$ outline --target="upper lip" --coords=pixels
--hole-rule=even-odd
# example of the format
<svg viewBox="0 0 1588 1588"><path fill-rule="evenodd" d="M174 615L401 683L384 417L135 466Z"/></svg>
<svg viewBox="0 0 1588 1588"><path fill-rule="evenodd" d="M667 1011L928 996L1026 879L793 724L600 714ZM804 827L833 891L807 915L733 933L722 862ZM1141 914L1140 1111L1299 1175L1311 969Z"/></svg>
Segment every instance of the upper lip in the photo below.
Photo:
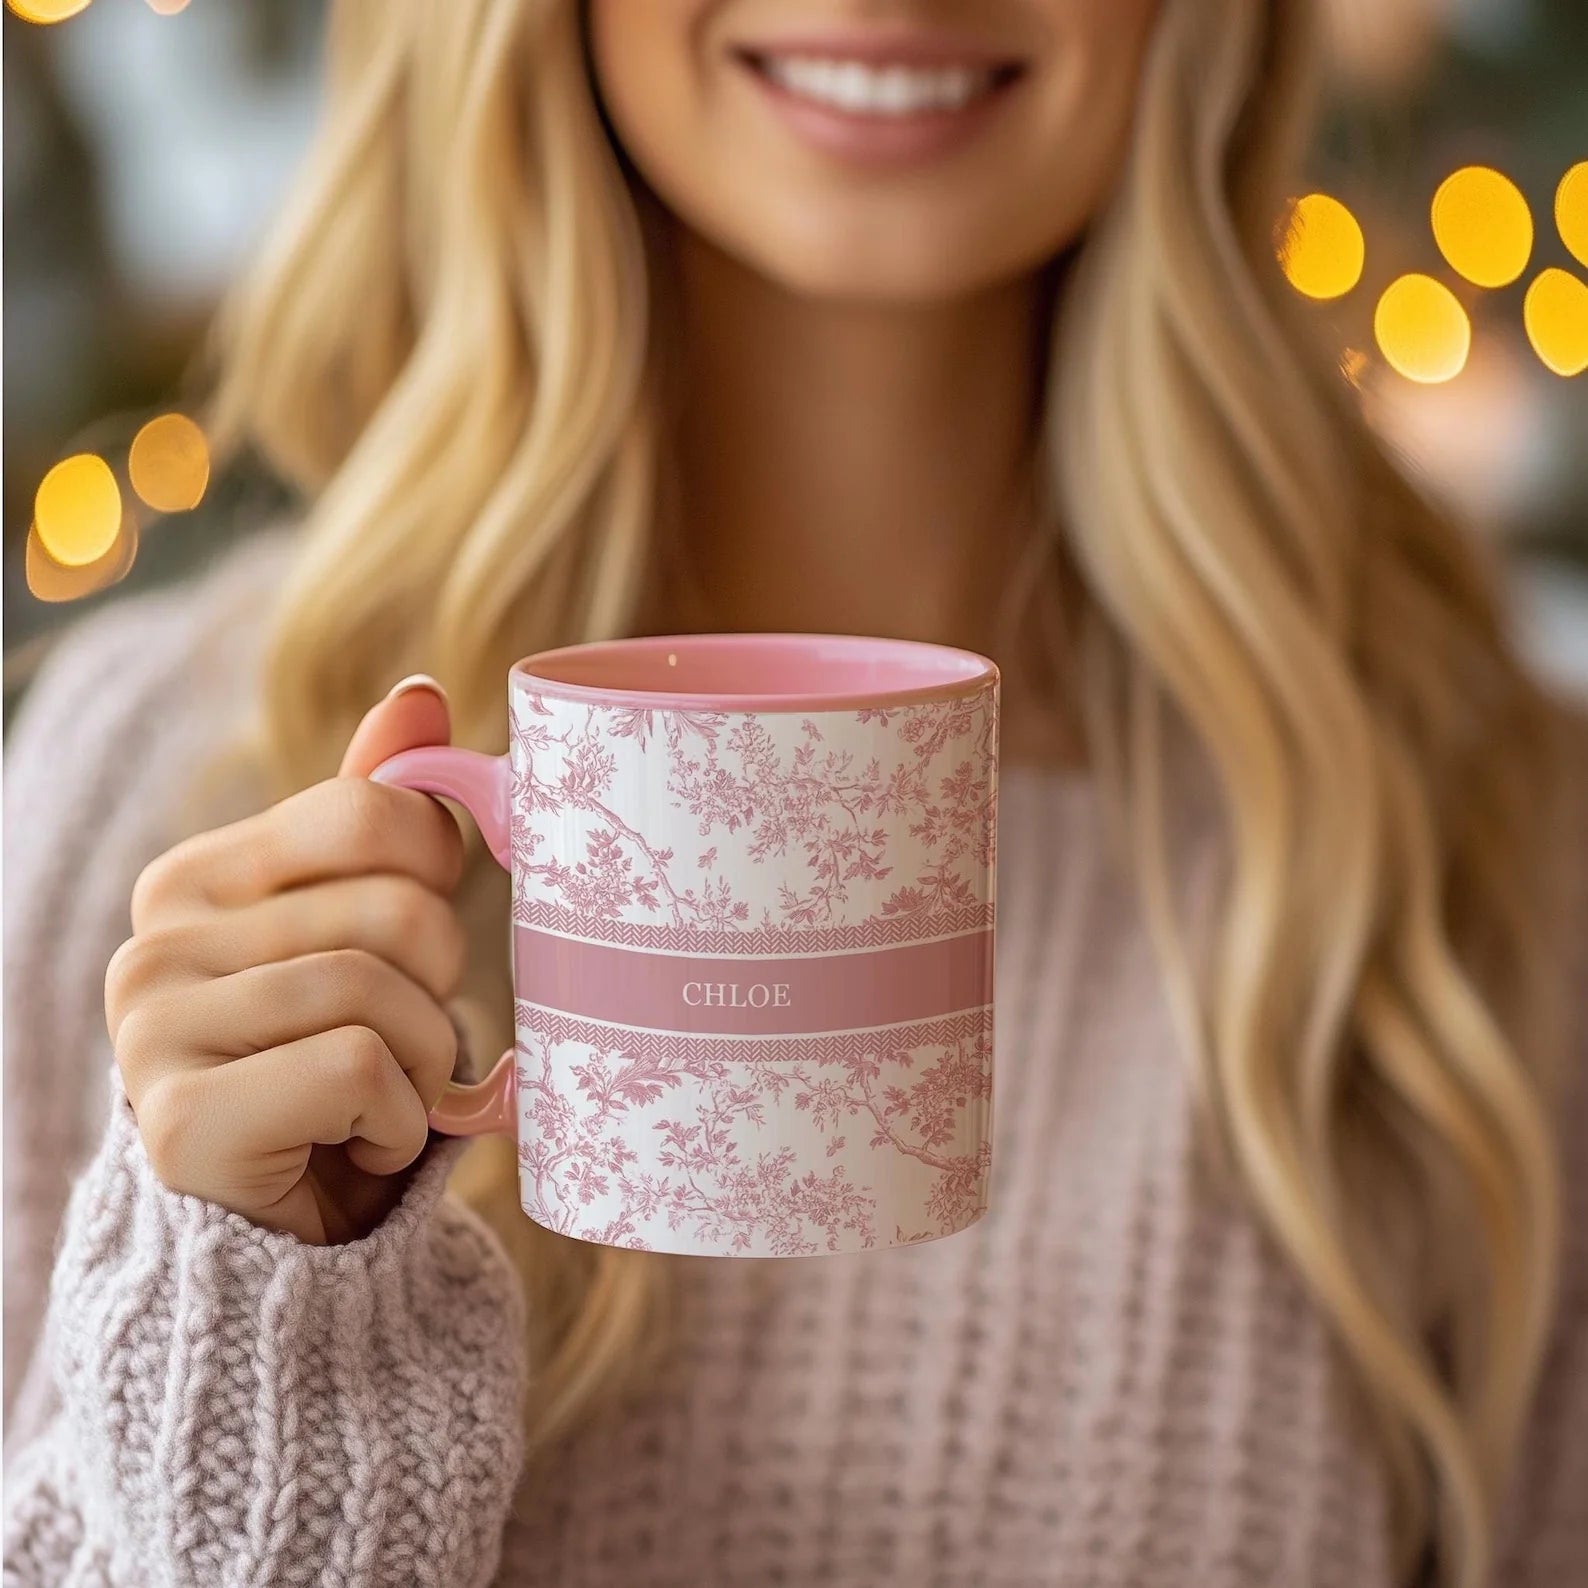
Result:
<svg viewBox="0 0 1588 1588"><path fill-rule="evenodd" d="M730 46L735 52L752 60L769 56L804 56L816 58L924 67L966 67L998 70L1021 67L1021 57L976 41L912 27L907 31L876 30L794 34L737 41Z"/></svg>

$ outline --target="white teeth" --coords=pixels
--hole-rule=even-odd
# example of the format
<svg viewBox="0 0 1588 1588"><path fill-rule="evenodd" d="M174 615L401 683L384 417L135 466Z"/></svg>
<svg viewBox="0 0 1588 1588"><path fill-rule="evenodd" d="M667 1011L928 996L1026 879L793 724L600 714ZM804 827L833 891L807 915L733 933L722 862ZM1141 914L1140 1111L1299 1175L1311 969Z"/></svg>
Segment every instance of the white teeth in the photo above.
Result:
<svg viewBox="0 0 1588 1588"><path fill-rule="evenodd" d="M993 74L985 69L958 67L919 69L897 64L877 68L854 60L831 60L801 55L762 57L763 72L773 81L793 94L854 113L884 116L905 115L927 109L957 109L990 88Z"/></svg>

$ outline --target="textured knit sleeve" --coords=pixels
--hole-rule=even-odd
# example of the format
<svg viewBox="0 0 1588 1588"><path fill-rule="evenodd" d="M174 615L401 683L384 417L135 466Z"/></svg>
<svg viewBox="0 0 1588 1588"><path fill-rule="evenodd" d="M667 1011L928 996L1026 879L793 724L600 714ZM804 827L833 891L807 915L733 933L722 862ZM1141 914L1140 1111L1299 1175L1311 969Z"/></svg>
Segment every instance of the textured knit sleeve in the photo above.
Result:
<svg viewBox="0 0 1588 1588"><path fill-rule="evenodd" d="M458 1144L434 1142L399 1206L363 1241L317 1249L164 1187L152 1173L116 1074L102 1015L104 965L130 929L126 904L139 869L181 835L173 820L183 790L248 704L248 666L272 555L252 549L185 587L131 600L91 617L61 643L34 684L6 745L6 1380L26 1382L7 1429L4 1531L4 1588L217 1588L223 1584L472 1585L490 1581L521 1460L524 1318L518 1283L490 1232L443 1193Z"/></svg>
<svg viewBox="0 0 1588 1588"><path fill-rule="evenodd" d="M435 1145L398 1206L368 1238L342 1246L312 1247L198 1199L170 1192L151 1173L126 1099L113 1082L109 1125L96 1155L73 1191L52 1286L46 1342L62 1405L51 1425L12 1462L5 1501L6 1588L119 1588L123 1585L338 1584L353 1588L461 1588L490 1582L520 1461L523 1321L517 1287L491 1237L473 1216L442 1196L459 1143Z"/></svg>

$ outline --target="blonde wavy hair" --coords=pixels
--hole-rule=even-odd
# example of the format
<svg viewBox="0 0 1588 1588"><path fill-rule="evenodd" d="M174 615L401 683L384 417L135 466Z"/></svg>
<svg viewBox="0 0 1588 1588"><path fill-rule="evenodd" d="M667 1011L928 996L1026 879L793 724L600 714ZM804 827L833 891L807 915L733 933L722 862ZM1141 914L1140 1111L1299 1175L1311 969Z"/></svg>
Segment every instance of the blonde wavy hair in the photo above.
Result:
<svg viewBox="0 0 1588 1588"><path fill-rule="evenodd" d="M1092 755L1129 840L1216 1152L1332 1324L1384 1432L1406 1574L1431 1542L1449 1582L1480 1582L1552 1309L1558 1219L1557 1154L1546 1112L1562 1011L1549 946L1548 791L1557 787L1554 718L1505 638L1494 572L1376 450L1339 380L1285 321L1270 234L1305 131L1311 36L1300 0L1179 0L1163 7L1143 70L1132 148L1118 185L1069 264L1055 321L1041 479L1053 552L1079 573L1086 606L1078 679ZM531 649L633 631L669 484L657 465L669 407L653 300L665 290L646 204L609 140L592 89L576 0L338 0L332 11L325 124L287 213L223 319L214 424L224 440L254 446L310 503L265 668L267 752L278 794L331 774L357 718L401 673L424 667L450 690L458 743L504 748L506 669ZM457 1184L508 1241L535 1299L530 1448L544 1455L657 1360L670 1315L674 1260L567 1240L521 1217L510 1145L483 1142L466 1157ZM1184 724L1215 776L1229 853L1218 936L1197 965L1179 911L1163 751L1167 724ZM460 897L476 937L481 1003L504 1046L511 1038L505 886L477 843Z"/></svg>

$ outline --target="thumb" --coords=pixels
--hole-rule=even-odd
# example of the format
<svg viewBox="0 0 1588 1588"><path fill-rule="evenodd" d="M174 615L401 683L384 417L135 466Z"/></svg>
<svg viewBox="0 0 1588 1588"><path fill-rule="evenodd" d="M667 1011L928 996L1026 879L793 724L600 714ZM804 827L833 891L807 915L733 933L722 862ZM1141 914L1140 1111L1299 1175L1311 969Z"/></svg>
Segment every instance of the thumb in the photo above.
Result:
<svg viewBox="0 0 1588 1588"><path fill-rule="evenodd" d="M365 714L349 743L342 760L338 775L365 777L386 759L407 748L450 743L450 715L446 694L437 680L420 673L401 680L388 694Z"/></svg>

